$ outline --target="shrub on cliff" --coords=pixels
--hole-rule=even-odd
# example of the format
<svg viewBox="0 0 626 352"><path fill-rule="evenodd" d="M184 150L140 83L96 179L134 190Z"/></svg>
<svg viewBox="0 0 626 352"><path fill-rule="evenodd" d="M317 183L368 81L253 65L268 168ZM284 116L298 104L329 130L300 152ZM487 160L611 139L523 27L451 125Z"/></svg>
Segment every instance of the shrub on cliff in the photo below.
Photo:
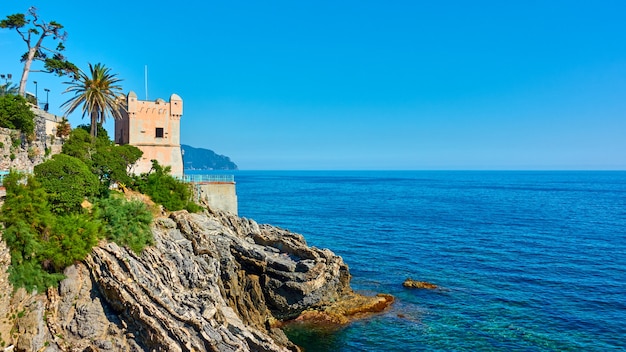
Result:
<svg viewBox="0 0 626 352"><path fill-rule="evenodd" d="M34 132L34 120L35 116L24 97L17 95L8 94L0 97L0 127L14 129L18 129L27 135L32 135Z"/></svg>
<svg viewBox="0 0 626 352"><path fill-rule="evenodd" d="M92 213L82 212L54 214L49 203L50 196L36 177L11 171L4 181L7 195L0 212L0 219L5 227L2 237L6 242L11 254L11 265L8 270L11 283L16 287L23 287L30 291L36 289L40 292L47 287L56 286L64 277L61 272L68 266L83 260L100 239L104 237L122 246L126 246L138 253L146 246L153 243L153 236L149 226L152 220L152 216L146 205L138 201L129 202L120 197L110 197L97 200Z"/></svg>
<svg viewBox="0 0 626 352"><path fill-rule="evenodd" d="M41 265L41 255L44 249L42 242L50 234L54 222L54 218L48 207L47 195L39 183L31 176L26 175L12 171L5 178L3 182L6 189L6 198L0 213L0 218L4 224L4 230L2 236L10 251L12 265L9 269L9 279L17 286L25 286L31 291L35 286L43 288L58 279L45 271Z"/></svg>
<svg viewBox="0 0 626 352"><path fill-rule="evenodd" d="M152 215L146 205L139 201L127 201L123 198L112 195L111 197L101 199L96 203L94 216L102 222L103 226L103 231L106 238L120 245L128 246L132 250L137 253L141 252L145 246L153 243L153 236L150 227L152 220Z"/></svg>
<svg viewBox="0 0 626 352"><path fill-rule="evenodd" d="M98 194L100 184L97 178L82 161L76 158L62 154L56 154L49 160L34 167L35 176L49 195L49 200L53 211L58 214L75 213L79 213L82 209L81 205L85 199L93 197Z"/></svg>
<svg viewBox="0 0 626 352"><path fill-rule="evenodd" d="M49 245L44 253L44 268L51 271L62 273L65 268L77 262L82 260L89 254L100 238L100 223L94 220L87 214L68 214L70 215L57 216L51 233L48 239Z"/></svg>
<svg viewBox="0 0 626 352"><path fill-rule="evenodd" d="M48 202L48 196L41 184L31 175L25 176L12 170L4 180L7 196L0 213L0 219L4 224L5 229L2 236L10 250L11 258L11 265L9 269L9 279L15 287L24 287L29 291L36 289L40 292L47 287L54 286L63 278L62 271L65 267L83 259L97 242L99 224L93 221L85 214L54 216Z"/></svg>
<svg viewBox="0 0 626 352"><path fill-rule="evenodd" d="M192 192L189 185L177 179L170 175L171 167L163 167L156 160L152 160L152 167L150 171L135 178L135 187L141 192L150 196L154 202L161 204L169 211L173 211L185 209L191 212L201 211L201 207L196 204L191 200L192 196Z"/></svg>

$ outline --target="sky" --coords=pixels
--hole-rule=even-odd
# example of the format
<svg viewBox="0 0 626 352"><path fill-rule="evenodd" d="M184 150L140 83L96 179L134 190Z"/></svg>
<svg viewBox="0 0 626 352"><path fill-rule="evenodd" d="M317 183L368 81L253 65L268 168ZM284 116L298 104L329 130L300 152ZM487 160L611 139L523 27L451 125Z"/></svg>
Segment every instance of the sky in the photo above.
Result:
<svg viewBox="0 0 626 352"><path fill-rule="evenodd" d="M480 1L267 0L263 1L106 1L34 1L2 0L0 16L26 12L30 5L37 7L41 19L58 21L67 29L66 57L83 70L100 61L123 80L124 94L134 90L140 99L168 99L173 92L183 98L184 112L181 121L181 143L227 155L243 170L626 170L626 1ZM41 102L48 98L51 113L63 114L60 105L72 96L63 93L67 79L43 73L30 73L27 91L36 92ZM0 30L0 73L11 73L17 83L23 67L18 60L27 47L15 32L5 29ZM72 126L89 122L77 112L69 117ZM113 123L110 118L106 126L112 135ZM46 99L44 88L51 89Z"/></svg>

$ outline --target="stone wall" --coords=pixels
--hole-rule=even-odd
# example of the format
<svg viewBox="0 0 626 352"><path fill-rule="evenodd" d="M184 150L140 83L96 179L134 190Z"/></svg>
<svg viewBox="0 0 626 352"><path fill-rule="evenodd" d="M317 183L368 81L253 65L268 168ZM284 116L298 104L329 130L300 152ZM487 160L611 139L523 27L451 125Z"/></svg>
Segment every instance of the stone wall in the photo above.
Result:
<svg viewBox="0 0 626 352"><path fill-rule="evenodd" d="M199 183L195 184L195 191L199 200L206 202L210 208L227 212L234 215L238 215L238 204L236 192L235 183L223 182L211 182L207 183Z"/></svg>
<svg viewBox="0 0 626 352"><path fill-rule="evenodd" d="M38 138L33 141L29 141L27 137L18 131L4 128L0 128L0 170L6 170L15 169L21 171L32 172L35 165L39 164L48 159L53 155L61 152L62 142L58 137L53 139L49 136L39 139L39 136L45 129L45 121L36 120L35 134Z"/></svg>

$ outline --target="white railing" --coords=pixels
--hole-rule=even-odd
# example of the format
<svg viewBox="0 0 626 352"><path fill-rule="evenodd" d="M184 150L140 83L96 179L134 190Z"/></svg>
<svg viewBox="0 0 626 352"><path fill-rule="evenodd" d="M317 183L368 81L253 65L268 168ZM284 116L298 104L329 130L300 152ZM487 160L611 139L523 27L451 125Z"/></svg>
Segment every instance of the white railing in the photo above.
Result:
<svg viewBox="0 0 626 352"><path fill-rule="evenodd" d="M184 182L203 183L234 183L234 175L217 175L197 174L192 175L185 175L181 178Z"/></svg>

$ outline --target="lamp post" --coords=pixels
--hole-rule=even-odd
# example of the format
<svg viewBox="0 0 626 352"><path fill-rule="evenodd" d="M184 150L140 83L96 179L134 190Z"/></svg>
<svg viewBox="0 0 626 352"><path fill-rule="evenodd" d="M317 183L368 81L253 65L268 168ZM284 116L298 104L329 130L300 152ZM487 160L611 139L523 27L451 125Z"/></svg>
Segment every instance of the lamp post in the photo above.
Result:
<svg viewBox="0 0 626 352"><path fill-rule="evenodd" d="M33 81L34 85L35 83L36 91L36 104L35 104L38 108L39 104L38 97L38 83L37 81Z"/></svg>
<svg viewBox="0 0 626 352"><path fill-rule="evenodd" d="M44 106L44 111L46 111L47 112L49 108L49 95L50 89L44 88L44 90L46 93L46 104Z"/></svg>
<svg viewBox="0 0 626 352"><path fill-rule="evenodd" d="M8 80L12 78L12 74L8 73L10 74L0 74L0 78L3 79L5 79L5 83L7 86L8 88Z"/></svg>

